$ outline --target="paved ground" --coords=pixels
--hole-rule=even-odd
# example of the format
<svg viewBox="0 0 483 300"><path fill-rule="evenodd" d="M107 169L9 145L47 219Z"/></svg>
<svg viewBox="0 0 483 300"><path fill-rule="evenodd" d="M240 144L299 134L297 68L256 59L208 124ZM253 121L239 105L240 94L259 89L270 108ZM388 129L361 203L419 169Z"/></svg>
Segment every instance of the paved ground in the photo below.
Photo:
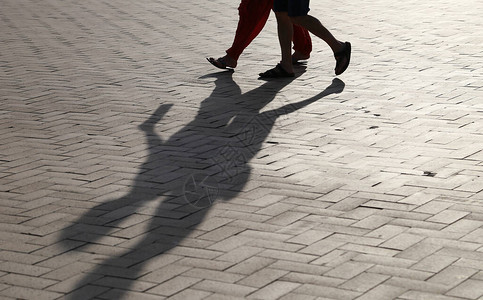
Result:
<svg viewBox="0 0 483 300"><path fill-rule="evenodd" d="M237 19L237 1L93 0L2 0L0 18L0 299L11 299L419 299L483 299L483 37L481 33L482 2L478 0L388 1L312 1L312 11L341 39L353 43L353 62L345 75L333 79L334 59L325 43L315 39L312 57L294 81L257 81L257 74L276 64L279 54L274 17L241 58L236 72L219 72L205 61L206 56L220 56L231 42Z"/></svg>

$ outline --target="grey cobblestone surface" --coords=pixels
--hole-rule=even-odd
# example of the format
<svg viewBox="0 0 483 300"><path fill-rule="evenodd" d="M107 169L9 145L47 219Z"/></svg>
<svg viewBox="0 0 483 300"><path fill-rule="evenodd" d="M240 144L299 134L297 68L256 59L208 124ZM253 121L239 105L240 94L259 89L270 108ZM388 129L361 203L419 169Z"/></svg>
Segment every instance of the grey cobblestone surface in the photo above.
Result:
<svg viewBox="0 0 483 300"><path fill-rule="evenodd" d="M230 45L236 25L238 1L166 1L162 0L118 1L2 0L0 20L0 299L483 299L483 38L481 34L482 2L477 0L391 1L312 1L311 10L338 38L353 42L352 66L338 80L333 77L334 60L327 46L316 38L311 58L294 81L259 81L256 74L274 65L280 58L274 17L241 57L235 73L216 70L203 58L220 55Z"/></svg>

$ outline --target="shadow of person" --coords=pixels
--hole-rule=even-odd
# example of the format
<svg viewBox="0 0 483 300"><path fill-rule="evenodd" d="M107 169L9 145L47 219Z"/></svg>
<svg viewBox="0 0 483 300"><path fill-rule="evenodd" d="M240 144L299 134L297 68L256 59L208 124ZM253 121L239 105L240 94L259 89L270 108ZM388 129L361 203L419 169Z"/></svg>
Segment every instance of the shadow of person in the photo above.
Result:
<svg viewBox="0 0 483 300"><path fill-rule="evenodd" d="M196 229L196 225L203 221L215 201L228 201L236 197L247 183L251 172L250 161L260 150L278 118L291 113L330 94L342 92L345 83L335 78L331 85L320 93L308 99L261 112L291 80L268 81L243 95L240 88L232 79L232 72L221 72L209 75L215 78L215 87L211 95L202 102L195 118L166 140L162 139L155 129L169 111L173 104L162 104L139 128L144 132L149 153L135 178L131 189L126 195L100 204L91 209L71 226L64 229L59 242L67 247L73 240L84 243L73 251L94 253L110 238L125 238L125 242L116 245L115 255L104 255L99 263L76 284L76 288L68 295L67 299L87 299L105 291L98 285L115 287L116 298L120 299L131 289L138 278L146 273L146 266L150 259L163 254L179 245ZM145 217L145 222L128 228L129 220L140 216Z"/></svg>

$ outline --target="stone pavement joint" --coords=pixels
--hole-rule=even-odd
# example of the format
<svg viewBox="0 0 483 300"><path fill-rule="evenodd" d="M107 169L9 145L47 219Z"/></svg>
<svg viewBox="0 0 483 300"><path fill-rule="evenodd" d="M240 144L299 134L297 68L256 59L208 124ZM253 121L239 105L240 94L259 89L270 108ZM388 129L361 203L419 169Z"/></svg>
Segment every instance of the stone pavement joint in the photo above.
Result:
<svg viewBox="0 0 483 300"><path fill-rule="evenodd" d="M238 19L237 1L142 0L138 1L4 0L0 12L0 287L0 299L326 299L483 299L483 89L481 21L483 2L475 0L435 0L430 2L374 0L361 6L347 0L311 2L311 14L319 18L339 39L351 41L353 50L350 67L339 79L333 78L334 58L326 44L313 36L314 49L307 63L296 68L298 77L290 81L259 81L256 74L274 66L280 58L276 22L272 13L263 31L242 54L234 73L214 69L204 57L221 56L232 41Z"/></svg>

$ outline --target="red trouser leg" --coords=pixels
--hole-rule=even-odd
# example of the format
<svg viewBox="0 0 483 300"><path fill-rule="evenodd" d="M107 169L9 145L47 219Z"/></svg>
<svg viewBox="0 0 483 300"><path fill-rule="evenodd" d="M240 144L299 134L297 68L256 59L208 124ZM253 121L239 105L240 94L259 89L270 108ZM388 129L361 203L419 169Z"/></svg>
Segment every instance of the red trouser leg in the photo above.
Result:
<svg viewBox="0 0 483 300"><path fill-rule="evenodd" d="M232 46L225 52L236 61L244 50L261 31L265 25L273 5L273 0L242 0L238 9L239 11L239 20L234 40Z"/></svg>
<svg viewBox="0 0 483 300"><path fill-rule="evenodd" d="M304 28L300 26L296 25L294 25L293 42L294 46L293 47L294 50L300 53L305 56L309 57L312 50L312 43L310 35L308 31Z"/></svg>
<svg viewBox="0 0 483 300"><path fill-rule="evenodd" d="M238 9L239 11L239 20L234 40L232 46L225 52L236 61L244 50L262 30L266 23L273 5L273 0L242 0ZM312 44L309 32L305 28L295 25L294 26L294 35L293 37L294 49L304 55L310 56L312 49Z"/></svg>

